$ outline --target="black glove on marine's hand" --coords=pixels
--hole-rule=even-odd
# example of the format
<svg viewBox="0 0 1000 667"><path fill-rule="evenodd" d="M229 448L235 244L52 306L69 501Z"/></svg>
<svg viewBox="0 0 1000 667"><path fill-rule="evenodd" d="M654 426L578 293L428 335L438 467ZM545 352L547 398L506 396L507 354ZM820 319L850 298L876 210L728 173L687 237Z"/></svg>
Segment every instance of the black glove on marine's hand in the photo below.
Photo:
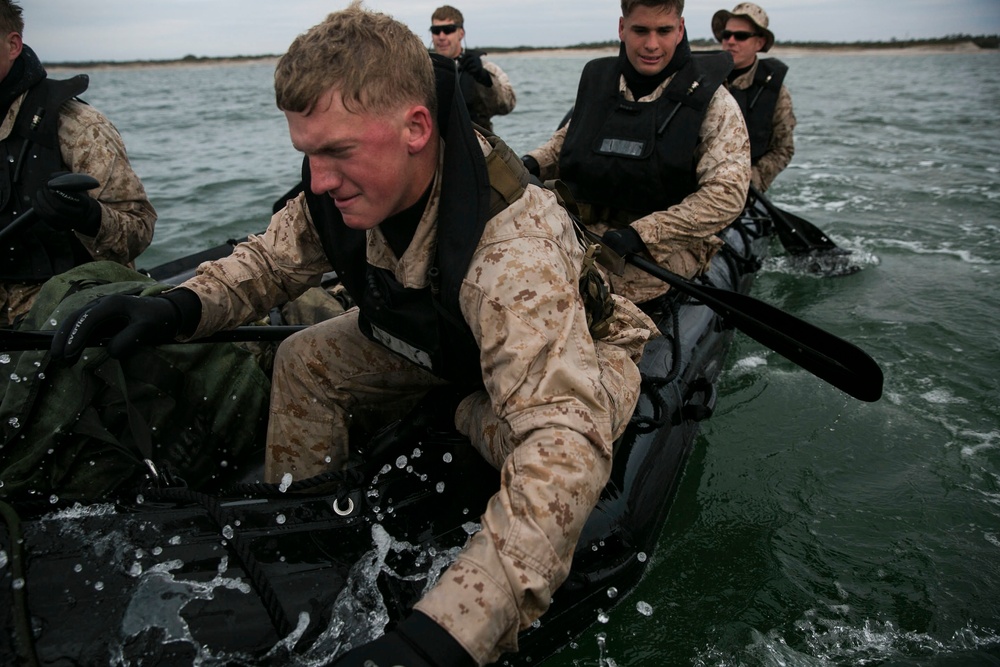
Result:
<svg viewBox="0 0 1000 667"><path fill-rule="evenodd" d="M84 192L67 192L51 188L46 184L38 188L34 194L32 206L39 219L54 228L63 231L73 230L92 237L96 236L100 228L102 212L100 204L94 199ZM60 172L52 175L54 178L69 172Z"/></svg>
<svg viewBox="0 0 1000 667"><path fill-rule="evenodd" d="M623 258L632 255L649 256L648 249L638 233L633 227L626 227L624 228L610 230L604 233L602 240L603 244Z"/></svg>
<svg viewBox="0 0 1000 667"><path fill-rule="evenodd" d="M405 667L475 667L476 663L464 649L445 629L421 612L415 611L392 631L369 643L353 649L336 660L330 667L394 667L398 665Z"/></svg>
<svg viewBox="0 0 1000 667"><path fill-rule="evenodd" d="M528 154L521 157L522 163L530 174L537 177L540 177L540 166L536 159Z"/></svg>
<svg viewBox="0 0 1000 667"><path fill-rule="evenodd" d="M491 75L483 66L480 54L465 51L459 58L459 65L461 70L469 74L480 84L486 87L492 87L493 83Z"/></svg>
<svg viewBox="0 0 1000 667"><path fill-rule="evenodd" d="M201 307L197 294L185 289L177 289L163 295L153 296L108 295L97 299L73 313L62 322L54 335L50 348L52 359L74 363L87 346L103 338L110 338L106 348L112 358L126 357L142 345L152 345L171 342L181 333L191 333L200 319Z"/></svg>

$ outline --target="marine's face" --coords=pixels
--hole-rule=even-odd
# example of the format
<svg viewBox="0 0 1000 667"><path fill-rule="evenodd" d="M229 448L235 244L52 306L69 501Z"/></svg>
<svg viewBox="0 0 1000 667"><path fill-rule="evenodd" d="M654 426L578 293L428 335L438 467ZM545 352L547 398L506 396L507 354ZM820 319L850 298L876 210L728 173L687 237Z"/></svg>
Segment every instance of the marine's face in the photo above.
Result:
<svg viewBox="0 0 1000 667"><path fill-rule="evenodd" d="M404 210L418 201L430 182L437 159L421 154L431 149L432 124L429 110L423 105L408 105L394 111L376 115L370 112L351 112L344 107L339 91L332 89L319 98L314 108L307 113L285 112L293 146L308 157L311 174L310 188L314 194L330 196L342 214L346 225L354 229L371 229L389 217Z"/></svg>
<svg viewBox="0 0 1000 667"><path fill-rule="evenodd" d="M667 10L661 7L651 7L638 4L628 15L619 19L619 37L624 44L628 60L639 73L647 76L658 74L668 65L684 35L684 19L678 15L675 7Z"/></svg>
<svg viewBox="0 0 1000 667"><path fill-rule="evenodd" d="M454 20L446 20L432 19L432 35L433 45L436 53L443 56L451 58L457 58L461 53L462 48L461 44L465 35L464 28L456 27ZM454 31L448 32L450 26L455 26ZM439 26L437 34L435 34L433 29Z"/></svg>
<svg viewBox="0 0 1000 667"><path fill-rule="evenodd" d="M765 43L765 37L756 35L756 27L747 19L735 17L730 17L724 27L725 33L732 33L728 37L724 37L721 43L723 49L732 55L735 69L740 69L748 67L753 64L757 54L763 47ZM748 33L752 35L746 39ZM741 42L740 37L745 37Z"/></svg>

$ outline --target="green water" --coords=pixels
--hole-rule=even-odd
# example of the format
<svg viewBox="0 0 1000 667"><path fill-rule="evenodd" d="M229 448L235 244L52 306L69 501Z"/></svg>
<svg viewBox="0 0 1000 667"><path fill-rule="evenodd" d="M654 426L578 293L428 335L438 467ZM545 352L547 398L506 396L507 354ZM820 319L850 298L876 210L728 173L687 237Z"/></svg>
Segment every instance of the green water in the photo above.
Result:
<svg viewBox="0 0 1000 667"><path fill-rule="evenodd" d="M1000 308L1000 53L789 57L789 84L799 121L796 156L769 194L776 203L819 226L864 263L860 274L827 280L798 274L784 263L779 245L760 274L753 294L859 345L879 361L885 373L885 396L875 404L855 401L743 336L738 336L722 378L716 415L706 422L647 574L638 587L546 665L826 666L831 665L1000 666L1000 344L996 330ZM155 241L139 263L147 267L265 227L272 201L297 181L299 163L271 94L271 65L253 65L95 71L86 98L114 118L160 214ZM496 57L519 92L516 112L496 120L496 130L520 153L544 141L572 103L584 57Z"/></svg>

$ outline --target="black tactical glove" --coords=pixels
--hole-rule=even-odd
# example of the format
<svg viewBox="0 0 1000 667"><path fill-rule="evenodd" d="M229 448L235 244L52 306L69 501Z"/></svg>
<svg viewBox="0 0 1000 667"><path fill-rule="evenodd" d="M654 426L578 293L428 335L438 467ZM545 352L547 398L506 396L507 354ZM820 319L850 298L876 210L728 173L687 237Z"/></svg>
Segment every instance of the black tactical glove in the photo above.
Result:
<svg viewBox="0 0 1000 667"><path fill-rule="evenodd" d="M172 342L179 333L191 333L196 327L201 315L201 305L197 295L187 289L177 289L163 295L151 296L109 295L99 298L72 314L61 323L54 336L50 348L52 359L74 363L86 347L103 338L110 338L107 347L108 354L115 359L129 355L142 345L152 345Z"/></svg>
<svg viewBox="0 0 1000 667"><path fill-rule="evenodd" d="M521 157L522 163L530 174L540 178L540 166L536 159L528 154Z"/></svg>
<svg viewBox="0 0 1000 667"><path fill-rule="evenodd" d="M649 257L649 252L645 244L636 230L630 226L623 228L610 230L604 233L602 240L604 245L622 257L626 257L630 255L637 255Z"/></svg>
<svg viewBox="0 0 1000 667"><path fill-rule="evenodd" d="M100 204L85 192L67 192L52 188L46 183L37 189L34 195L32 206L39 219L55 229L63 231L76 231L91 237L96 236L100 228L102 211ZM69 173L67 172L53 173L53 178Z"/></svg>
<svg viewBox="0 0 1000 667"><path fill-rule="evenodd" d="M395 630L386 633L374 641L351 650L332 663L331 667L472 667L477 664L462 647L446 630L422 613L414 611L409 617L398 625Z"/></svg>
<svg viewBox="0 0 1000 667"><path fill-rule="evenodd" d="M492 87L493 83L490 73L483 67L481 57L478 53L468 51L464 51L458 60L461 71L468 73L476 82L486 87Z"/></svg>

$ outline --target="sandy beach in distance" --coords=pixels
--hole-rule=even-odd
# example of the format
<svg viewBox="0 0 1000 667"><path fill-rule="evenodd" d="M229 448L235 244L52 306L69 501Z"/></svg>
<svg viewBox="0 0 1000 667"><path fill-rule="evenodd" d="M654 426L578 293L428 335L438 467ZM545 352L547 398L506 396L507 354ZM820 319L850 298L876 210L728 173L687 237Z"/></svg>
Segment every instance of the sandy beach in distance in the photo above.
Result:
<svg viewBox="0 0 1000 667"><path fill-rule="evenodd" d="M869 48L846 45L816 46L783 46L777 44L764 56L791 57L815 55L921 55L941 53L989 53L998 54L1000 50L980 48L971 41L952 44L931 46L909 46ZM190 58L176 60L112 62L68 63L45 63L46 69L57 70L61 69L74 70L79 69L92 70L119 67L135 68L142 67L197 67L201 66L254 64L271 61L276 62L280 55L247 56L246 57ZM526 58L535 57L578 57L583 56L593 58L616 54L618 47L600 48L563 48L499 51L492 51L494 56ZM715 48L694 46L694 51L711 50ZM482 47L489 53L489 47Z"/></svg>

